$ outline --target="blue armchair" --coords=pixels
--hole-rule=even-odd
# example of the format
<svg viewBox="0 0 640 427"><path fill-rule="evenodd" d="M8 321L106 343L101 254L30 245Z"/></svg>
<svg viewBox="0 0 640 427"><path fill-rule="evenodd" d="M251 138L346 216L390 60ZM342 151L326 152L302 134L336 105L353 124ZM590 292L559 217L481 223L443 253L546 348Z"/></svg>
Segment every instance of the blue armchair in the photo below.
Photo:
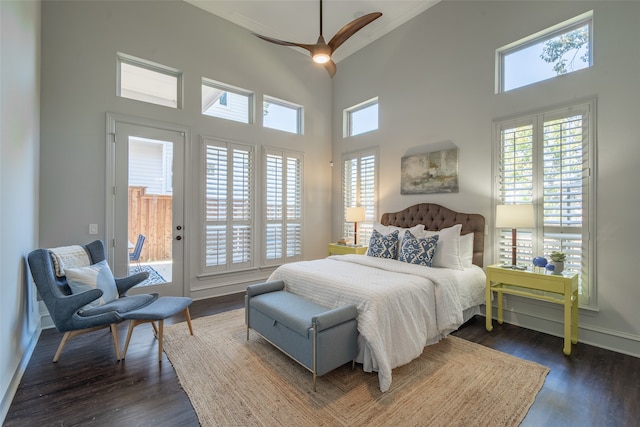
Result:
<svg viewBox="0 0 640 427"><path fill-rule="evenodd" d="M52 362L57 362L64 346L69 339L81 334L109 327L112 333L117 359L121 359L116 324L124 320L123 315L128 312L137 310L150 304L158 298L158 294L147 294L128 296L126 291L148 278L148 272L142 272L123 278L115 278L119 298L106 304L86 309L82 309L85 305L100 298L104 292L98 289L93 289L73 295L65 277L56 277L50 250L46 249L38 249L31 252L27 258L33 278L40 295L48 309L56 329L64 335ZM102 241L97 240L84 246L92 264L105 260L105 249Z"/></svg>

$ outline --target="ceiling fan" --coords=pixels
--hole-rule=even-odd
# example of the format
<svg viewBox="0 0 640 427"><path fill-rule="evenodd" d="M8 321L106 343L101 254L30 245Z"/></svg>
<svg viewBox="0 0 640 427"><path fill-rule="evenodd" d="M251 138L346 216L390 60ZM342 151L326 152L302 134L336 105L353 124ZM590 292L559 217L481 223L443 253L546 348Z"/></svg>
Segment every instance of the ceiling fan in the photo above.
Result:
<svg viewBox="0 0 640 427"><path fill-rule="evenodd" d="M358 31L381 16L383 14L379 12L370 13L360 17L350 22L340 29L327 44L324 39L322 28L323 19L322 6L322 0L320 0L320 34L316 44L306 44L284 41L264 36L252 32L252 34L264 40L278 45L299 47L308 50L314 62L321 64L326 68L332 78L336 72L336 64L331 58L332 53Z"/></svg>

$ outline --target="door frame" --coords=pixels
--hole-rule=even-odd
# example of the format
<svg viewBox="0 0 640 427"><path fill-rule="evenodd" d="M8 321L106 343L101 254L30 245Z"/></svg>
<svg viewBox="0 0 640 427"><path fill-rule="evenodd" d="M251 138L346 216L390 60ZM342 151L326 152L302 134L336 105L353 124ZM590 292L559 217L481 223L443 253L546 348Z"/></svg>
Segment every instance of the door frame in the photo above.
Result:
<svg viewBox="0 0 640 427"><path fill-rule="evenodd" d="M154 128L183 134L184 138L183 169L183 185L181 189L183 196L183 206L179 207L183 214L183 228L182 261L183 265L182 272L182 296L190 296L189 269L189 224L190 204L186 201L188 197L186 190L190 185L191 174L188 173L189 151L188 147L191 140L191 129L184 125L110 112L106 112L106 164L105 195L106 199L105 222L105 228L104 232L107 262L114 266L115 212L114 192L116 176L115 167L116 169L115 136L117 123L129 124L138 126Z"/></svg>

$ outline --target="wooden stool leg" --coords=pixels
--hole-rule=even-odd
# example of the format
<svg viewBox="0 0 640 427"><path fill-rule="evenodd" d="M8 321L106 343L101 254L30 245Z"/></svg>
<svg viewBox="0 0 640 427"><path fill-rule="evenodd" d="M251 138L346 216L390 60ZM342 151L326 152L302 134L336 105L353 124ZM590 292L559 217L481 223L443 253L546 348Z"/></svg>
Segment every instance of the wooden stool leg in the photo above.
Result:
<svg viewBox="0 0 640 427"><path fill-rule="evenodd" d="M162 319L158 321L158 358L159 362L162 362L163 340L163 330L164 320Z"/></svg>
<svg viewBox="0 0 640 427"><path fill-rule="evenodd" d="M149 321L151 324L154 331L154 334L157 339L158 334L158 330L156 326L155 321Z"/></svg>
<svg viewBox="0 0 640 427"><path fill-rule="evenodd" d="M193 329L190 314L188 306L186 309L185 307L184 314L189 328L190 334L191 335L193 335Z"/></svg>
<svg viewBox="0 0 640 427"><path fill-rule="evenodd" d="M121 360L121 356L120 352L118 334L117 329L117 325L113 322L110 326L111 332L113 337L114 345L116 353L117 360L119 361Z"/></svg>
<svg viewBox="0 0 640 427"><path fill-rule="evenodd" d="M124 359L126 356L127 350L129 345L133 330L136 326L140 324L141 323L137 320L133 319L134 320L130 320L129 328L122 357Z"/></svg>

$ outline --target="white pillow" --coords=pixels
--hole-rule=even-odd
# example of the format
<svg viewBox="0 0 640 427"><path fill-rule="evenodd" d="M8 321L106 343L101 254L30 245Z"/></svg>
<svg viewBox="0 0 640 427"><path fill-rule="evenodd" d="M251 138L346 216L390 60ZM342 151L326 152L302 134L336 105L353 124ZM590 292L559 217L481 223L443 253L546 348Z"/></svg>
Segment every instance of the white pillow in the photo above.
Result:
<svg viewBox="0 0 640 427"><path fill-rule="evenodd" d="M386 226L376 222L373 223L373 229L377 231L384 236L385 236L397 230L399 232L398 245L398 251L395 253L399 253L400 248L406 231L410 231L414 236L421 237L424 232L425 224L419 224L410 228L405 228L394 226Z"/></svg>
<svg viewBox="0 0 640 427"><path fill-rule="evenodd" d="M438 231L432 231L426 230L422 233L426 236L439 235L436 252L432 261L432 266L435 267L447 268L459 270L463 270L463 268L460 256L460 232L462 225L458 224L451 227L442 229Z"/></svg>
<svg viewBox="0 0 640 427"><path fill-rule="evenodd" d="M105 304L114 300L119 297L114 277L108 265L106 259L100 262L86 267L76 268L65 268L65 273L68 284L73 294L81 293L91 289L99 289L103 291L102 297L84 306L83 309L87 309Z"/></svg>
<svg viewBox="0 0 640 427"><path fill-rule="evenodd" d="M468 233L460 236L460 257L462 264L463 268L471 268L473 264L473 255L474 233Z"/></svg>

